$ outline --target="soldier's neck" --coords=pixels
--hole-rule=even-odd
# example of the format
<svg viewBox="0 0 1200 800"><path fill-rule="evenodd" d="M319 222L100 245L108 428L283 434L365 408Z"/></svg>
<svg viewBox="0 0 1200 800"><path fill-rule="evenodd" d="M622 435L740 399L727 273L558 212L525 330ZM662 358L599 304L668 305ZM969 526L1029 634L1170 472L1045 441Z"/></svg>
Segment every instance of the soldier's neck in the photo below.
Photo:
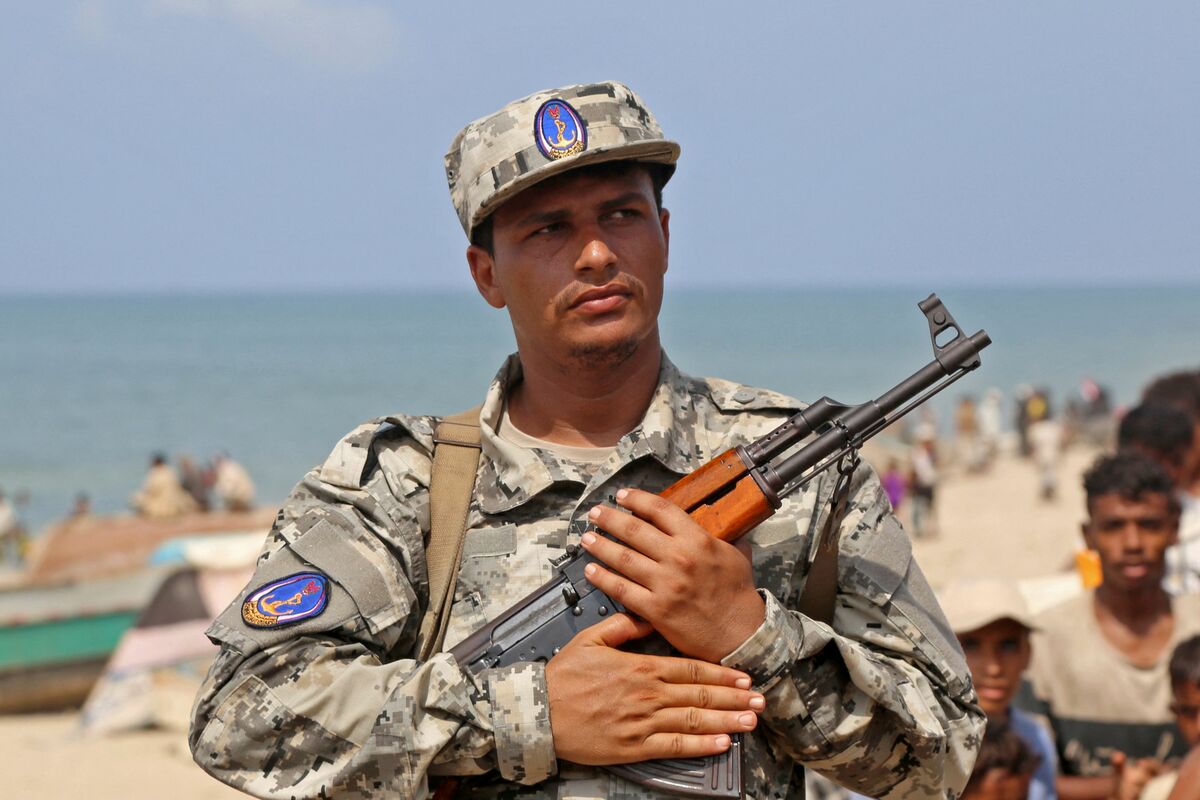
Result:
<svg viewBox="0 0 1200 800"><path fill-rule="evenodd" d="M640 343L631 356L613 364L557 364L521 352L523 379L508 395L508 412L513 424L528 435L563 445L582 447L611 447L640 423L657 386L662 356L658 338L656 334Z"/></svg>

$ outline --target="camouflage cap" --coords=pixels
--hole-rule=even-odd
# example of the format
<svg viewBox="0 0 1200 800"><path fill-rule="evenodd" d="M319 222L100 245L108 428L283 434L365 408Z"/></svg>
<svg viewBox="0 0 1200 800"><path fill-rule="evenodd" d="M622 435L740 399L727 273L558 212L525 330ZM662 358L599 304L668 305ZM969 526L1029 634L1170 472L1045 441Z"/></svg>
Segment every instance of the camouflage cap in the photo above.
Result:
<svg viewBox="0 0 1200 800"><path fill-rule="evenodd" d="M513 102L494 113L470 123L457 134L444 160L452 201L467 235L509 198L532 185L573 168L607 161L628 160L668 164L668 179L681 150L677 143L664 139L659 124L638 95L622 83L604 82L540 91Z"/></svg>

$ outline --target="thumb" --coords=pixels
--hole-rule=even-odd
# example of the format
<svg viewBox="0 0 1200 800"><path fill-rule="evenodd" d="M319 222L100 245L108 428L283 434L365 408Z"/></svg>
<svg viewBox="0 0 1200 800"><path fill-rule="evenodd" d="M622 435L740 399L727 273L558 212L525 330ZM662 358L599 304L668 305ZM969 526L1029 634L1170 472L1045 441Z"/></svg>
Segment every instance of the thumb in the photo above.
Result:
<svg viewBox="0 0 1200 800"><path fill-rule="evenodd" d="M653 626L648 622L625 613L618 613L581 631L579 635L583 644L616 648L632 640L645 637L654 631Z"/></svg>
<svg viewBox="0 0 1200 800"><path fill-rule="evenodd" d="M1119 778L1124 773L1127 762L1127 756L1121 751L1114 751L1111 760L1111 765L1115 776Z"/></svg>

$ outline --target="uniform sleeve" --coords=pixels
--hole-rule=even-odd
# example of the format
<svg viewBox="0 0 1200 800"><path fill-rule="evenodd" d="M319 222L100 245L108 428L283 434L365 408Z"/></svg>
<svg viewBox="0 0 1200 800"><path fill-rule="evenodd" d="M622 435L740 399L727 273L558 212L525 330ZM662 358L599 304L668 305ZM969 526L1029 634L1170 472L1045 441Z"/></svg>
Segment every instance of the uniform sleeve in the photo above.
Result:
<svg viewBox="0 0 1200 800"><path fill-rule="evenodd" d="M912 558L910 542L896 520L874 472L864 465L855 474L846 513L840 526L839 587L832 627L796 612L804 569L796 569L788 597L780 598L762 589L767 610L763 625L722 663L748 672L768 702L762 720L773 747L849 788L877 798L957 798L967 783L983 731L984 717L978 705L963 656L920 569ZM815 504L808 514L810 542L823 525L828 509L827 488L797 502Z"/></svg>
<svg viewBox="0 0 1200 800"><path fill-rule="evenodd" d="M543 666L521 664L471 675L443 652L420 664L413 657L427 590L422 532L428 520L428 455L414 444L383 449L369 479L358 486L354 470L338 469L338 453L302 481L283 506L248 589L215 621L208 634L222 648L196 700L189 740L195 761L216 779L261 798L418 798L428 796L432 776L497 771L507 779L527 784L542 781L556 772ZM252 627L242 617L242 604L257 588L302 572L316 572L328 578L329 601L321 614L276 628ZM341 461L362 467L361 453L350 451Z"/></svg>

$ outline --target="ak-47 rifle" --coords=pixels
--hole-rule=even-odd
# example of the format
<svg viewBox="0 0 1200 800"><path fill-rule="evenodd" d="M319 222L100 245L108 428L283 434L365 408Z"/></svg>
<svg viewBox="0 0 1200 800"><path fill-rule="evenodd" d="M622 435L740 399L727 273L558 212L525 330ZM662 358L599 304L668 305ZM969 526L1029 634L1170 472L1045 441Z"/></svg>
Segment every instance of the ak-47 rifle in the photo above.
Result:
<svg viewBox="0 0 1200 800"><path fill-rule="evenodd" d="M786 495L801 488L835 463L846 479L862 443L980 365L979 352L991 342L984 330L966 337L936 294L917 304L927 319L935 359L874 400L852 407L823 397L753 443L730 449L669 487L660 495L686 510L710 535L732 542L771 516ZM583 629L624 608L588 582L583 571L594 557L574 545L556 563L553 579L450 650L459 664L473 673L518 662L547 661ZM743 795L740 734L724 754L702 758L648 761L604 767L623 778L669 792L700 797L738 798ZM815 437L784 459L784 454L810 436ZM938 343L949 330L955 334Z"/></svg>

